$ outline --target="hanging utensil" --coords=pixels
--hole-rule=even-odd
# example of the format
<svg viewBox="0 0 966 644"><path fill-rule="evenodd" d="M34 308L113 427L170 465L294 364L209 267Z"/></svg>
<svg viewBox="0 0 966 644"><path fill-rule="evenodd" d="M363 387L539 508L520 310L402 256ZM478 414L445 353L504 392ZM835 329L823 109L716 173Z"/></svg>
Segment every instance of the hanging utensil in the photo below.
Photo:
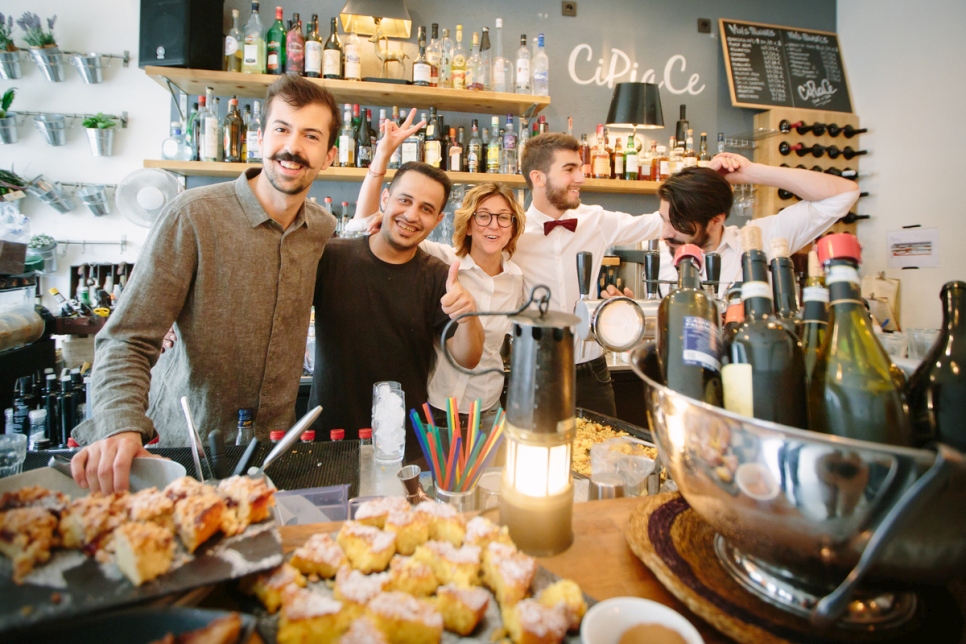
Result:
<svg viewBox="0 0 966 644"><path fill-rule="evenodd" d="M302 433L309 428L322 411L322 407L318 406L308 412L292 427L272 450L264 460L260 467L251 467L248 471L249 476L255 478L259 478L264 476L264 472L273 461L286 451L298 440Z"/></svg>

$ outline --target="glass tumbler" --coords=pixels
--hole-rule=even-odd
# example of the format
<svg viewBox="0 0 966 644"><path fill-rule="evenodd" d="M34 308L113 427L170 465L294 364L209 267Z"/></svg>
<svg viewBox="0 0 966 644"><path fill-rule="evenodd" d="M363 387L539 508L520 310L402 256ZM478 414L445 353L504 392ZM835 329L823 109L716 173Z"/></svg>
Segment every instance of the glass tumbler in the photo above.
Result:
<svg viewBox="0 0 966 644"><path fill-rule="evenodd" d="M374 455L376 461L385 462L401 461L405 453L406 438L405 415L405 395L400 383L394 381L376 382L373 387L372 422L373 435Z"/></svg>

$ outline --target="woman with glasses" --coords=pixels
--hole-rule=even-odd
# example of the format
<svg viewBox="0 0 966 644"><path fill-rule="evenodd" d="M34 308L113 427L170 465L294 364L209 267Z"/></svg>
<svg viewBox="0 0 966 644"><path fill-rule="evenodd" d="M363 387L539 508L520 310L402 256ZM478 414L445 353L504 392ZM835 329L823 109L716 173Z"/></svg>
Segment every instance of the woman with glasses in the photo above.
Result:
<svg viewBox="0 0 966 644"><path fill-rule="evenodd" d="M478 311L513 311L523 302L523 277L519 268L510 260L525 226L525 212L506 186L491 181L477 186L466 192L462 205L454 214L453 246L425 240L419 244L421 249L449 264L460 262L458 281L474 297ZM454 369L437 346L437 365L429 384L429 400L437 426L447 426L446 411L448 397L457 398L461 427L466 427L471 403L481 399L481 429L488 431L496 417L504 382L502 372L471 376ZM371 234L377 230L382 220L379 214L379 198L382 180L390 157L403 140L422 127L422 123L410 127L415 113L414 109L400 127L388 119L384 127L385 132L376 149L366 178L361 187L355 218L349 229L367 229ZM506 316L485 316L480 318L485 334L483 355L475 371L503 368L501 349L511 324Z"/></svg>

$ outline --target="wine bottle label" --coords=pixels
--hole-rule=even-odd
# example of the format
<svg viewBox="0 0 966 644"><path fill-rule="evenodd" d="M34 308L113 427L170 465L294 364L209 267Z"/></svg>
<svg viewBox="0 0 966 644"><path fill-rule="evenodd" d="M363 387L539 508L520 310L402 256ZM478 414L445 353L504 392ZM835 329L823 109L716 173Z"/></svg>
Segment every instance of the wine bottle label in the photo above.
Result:
<svg viewBox="0 0 966 644"><path fill-rule="evenodd" d="M803 302L814 301L828 303L829 301L829 293L826 288L817 286L803 288Z"/></svg>
<svg viewBox="0 0 966 644"><path fill-rule="evenodd" d="M430 83L431 79L431 72L430 65L426 63L413 64L413 83Z"/></svg>
<svg viewBox="0 0 966 644"><path fill-rule="evenodd" d="M515 86L519 89L525 89L529 88L530 82L530 61L526 59L518 59L516 65L516 75L517 81Z"/></svg>
<svg viewBox="0 0 966 644"><path fill-rule="evenodd" d="M624 176L624 159L623 155L615 155L614 164L614 174L617 176Z"/></svg>
<svg viewBox="0 0 966 644"><path fill-rule="evenodd" d="M339 161L341 165L354 164L355 160L355 142L352 136L348 135L341 135L339 142Z"/></svg>
<svg viewBox="0 0 966 644"><path fill-rule="evenodd" d="M710 167L710 160L698 160L697 165L699 167Z"/></svg>
<svg viewBox="0 0 966 644"><path fill-rule="evenodd" d="M310 41L305 43L305 71L307 75L313 73L320 74L322 67L322 47L321 43L314 41Z"/></svg>
<svg viewBox="0 0 966 644"><path fill-rule="evenodd" d="M279 65L279 57L277 53L269 53L267 59L267 68L270 70L274 70L278 69Z"/></svg>
<svg viewBox="0 0 966 644"><path fill-rule="evenodd" d="M251 131L247 133L247 160L250 161L261 160L261 155L258 143L258 135L257 131Z"/></svg>
<svg viewBox="0 0 966 644"><path fill-rule="evenodd" d="M687 365L700 366L716 371L720 371L720 363L718 359L718 335L717 330L712 322L704 318L695 316L684 316L683 323L683 349L682 362Z"/></svg>
<svg viewBox="0 0 966 644"><path fill-rule="evenodd" d="M861 285L861 281L857 269L851 266L839 265L834 265L829 267L826 279L826 284L830 285L837 282L850 282L856 285Z"/></svg>
<svg viewBox="0 0 966 644"><path fill-rule="evenodd" d="M462 171L462 152L459 148L455 148L451 148L449 155L450 159L449 164L449 171Z"/></svg>
<svg viewBox="0 0 966 644"><path fill-rule="evenodd" d="M331 49L327 50L324 50L322 57L323 63L323 75L330 76L337 76L340 74L341 52L336 49Z"/></svg>
<svg viewBox="0 0 966 644"><path fill-rule="evenodd" d="M593 162L593 175L603 175L610 176L610 162L607 156L602 155L595 158Z"/></svg>
<svg viewBox="0 0 966 644"><path fill-rule="evenodd" d="M734 413L749 417L754 417L753 390L753 370L751 364L736 364L732 363L722 367L721 371L724 403L725 409Z"/></svg>
<svg viewBox="0 0 966 644"><path fill-rule="evenodd" d="M418 141L404 141L401 146L401 163L405 163L413 161L419 161L418 155L419 149Z"/></svg>
<svg viewBox="0 0 966 644"><path fill-rule="evenodd" d="M660 161L659 170L661 175L669 175L671 172L670 165L670 161Z"/></svg>
<svg viewBox="0 0 966 644"><path fill-rule="evenodd" d="M441 147L439 141L426 141L424 149L425 163L439 168L441 160Z"/></svg>
<svg viewBox="0 0 966 644"><path fill-rule="evenodd" d="M239 47L238 40L232 36L226 36L225 45L225 55L230 56L236 53Z"/></svg>
<svg viewBox="0 0 966 644"><path fill-rule="evenodd" d="M755 281L750 281L742 284L741 293L742 301L752 298L761 297L772 299L773 295L771 286L767 282Z"/></svg>
<svg viewBox="0 0 966 644"><path fill-rule="evenodd" d="M218 118L206 117L204 120L204 133L202 158L209 159L213 159L217 160L218 154Z"/></svg>
<svg viewBox="0 0 966 644"><path fill-rule="evenodd" d="M637 174L639 170L638 158L636 154L627 155L625 163L626 167L626 172L632 174Z"/></svg>
<svg viewBox="0 0 966 644"><path fill-rule="evenodd" d="M351 44L346 44L345 49L345 78L355 80L361 79L361 53L358 46Z"/></svg>
<svg viewBox="0 0 966 644"><path fill-rule="evenodd" d="M246 65L256 65L258 61L258 48L257 44L244 44L244 59L243 63Z"/></svg>

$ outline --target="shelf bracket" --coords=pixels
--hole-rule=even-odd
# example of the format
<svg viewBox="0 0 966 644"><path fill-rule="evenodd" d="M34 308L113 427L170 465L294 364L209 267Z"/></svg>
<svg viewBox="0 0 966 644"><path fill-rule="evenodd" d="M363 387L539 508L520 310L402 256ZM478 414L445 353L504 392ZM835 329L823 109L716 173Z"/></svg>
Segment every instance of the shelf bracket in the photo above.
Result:
<svg viewBox="0 0 966 644"><path fill-rule="evenodd" d="M523 116L523 118L529 122L535 113L538 107L538 106L535 102L528 107Z"/></svg>
<svg viewBox="0 0 966 644"><path fill-rule="evenodd" d="M181 122L185 123L185 114L182 113L180 105L179 94L182 95L188 96L188 93L174 83L166 76L161 76L165 82L173 100L178 111Z"/></svg>

